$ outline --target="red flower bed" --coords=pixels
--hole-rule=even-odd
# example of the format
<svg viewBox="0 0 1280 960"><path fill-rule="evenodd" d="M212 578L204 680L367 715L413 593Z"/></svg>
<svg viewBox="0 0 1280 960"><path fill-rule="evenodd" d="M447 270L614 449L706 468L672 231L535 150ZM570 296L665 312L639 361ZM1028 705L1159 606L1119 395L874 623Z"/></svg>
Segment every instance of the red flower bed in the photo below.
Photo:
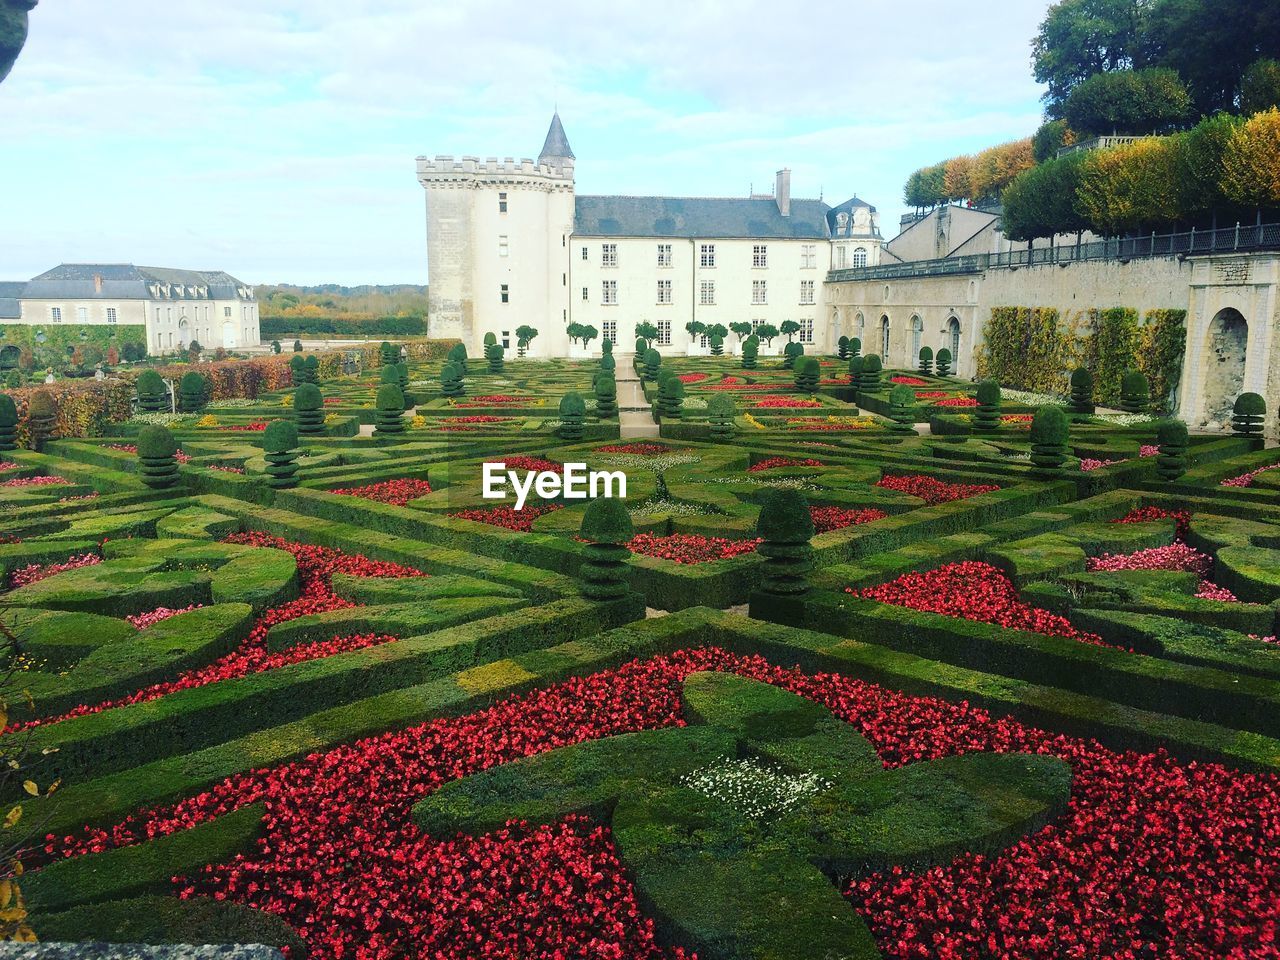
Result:
<svg viewBox="0 0 1280 960"><path fill-rule="evenodd" d="M1034 414L1025 413L1023 414L1006 414L1000 416L999 421L1002 425L1013 426L1031 425Z"/></svg>
<svg viewBox="0 0 1280 960"><path fill-rule="evenodd" d="M811 408L817 408L823 406L819 401L774 394L762 396L753 405L758 408L776 408L780 409Z"/></svg>
<svg viewBox="0 0 1280 960"><path fill-rule="evenodd" d="M927 504L932 505L963 499L999 490L999 485L965 484L951 483L922 475L910 476L886 476L876 483L876 487L893 490L923 499Z"/></svg>
<svg viewBox="0 0 1280 960"><path fill-rule="evenodd" d="M1219 586L1208 579L1213 569L1213 558L1180 541L1170 545L1144 549L1127 554L1106 554L1086 560L1086 569L1091 572L1139 570L1162 570L1194 573L1202 580L1195 597L1222 602L1238 602L1238 598L1229 590Z"/></svg>
<svg viewBox="0 0 1280 960"><path fill-rule="evenodd" d="M727 386L744 385L745 381L743 378L731 375L724 375L719 382L720 385Z"/></svg>
<svg viewBox="0 0 1280 960"><path fill-rule="evenodd" d="M425 479L402 478L379 482L359 487L328 490L332 494L356 497L391 505L405 506L408 502L431 493L430 483Z"/></svg>
<svg viewBox="0 0 1280 960"><path fill-rule="evenodd" d="M14 571L8 576L8 586L13 589L28 585L65 571L98 564L102 559L99 555L90 553L77 556L73 556L64 562L49 564L32 564Z"/></svg>
<svg viewBox="0 0 1280 960"><path fill-rule="evenodd" d="M851 375L846 375L842 377L821 380L819 385L826 386L848 386L851 382L852 378Z"/></svg>
<svg viewBox="0 0 1280 960"><path fill-rule="evenodd" d="M513 418L490 415L468 415L459 417L449 417L443 418L443 422L447 424L486 424L510 422Z"/></svg>
<svg viewBox="0 0 1280 960"><path fill-rule="evenodd" d="M975 397L953 397L937 401L934 406L938 407L955 408L968 408L977 407L979 404Z"/></svg>
<svg viewBox="0 0 1280 960"><path fill-rule="evenodd" d="M846 592L863 598L906 608L1002 626L1007 628L1069 638L1097 645L1105 645L1099 636L1080 631L1063 617L1029 605L1021 600L1012 582L998 568L979 561L963 561L926 572L912 572L888 583L859 590L846 587Z"/></svg>
<svg viewBox="0 0 1280 960"><path fill-rule="evenodd" d="M56 475L48 475L46 476L35 476L23 478L14 478L0 482L0 487L11 488L58 485L71 483L66 478Z"/></svg>
<svg viewBox="0 0 1280 960"><path fill-rule="evenodd" d="M0 471L5 471L16 468L20 465L17 462L0 460Z"/></svg>
<svg viewBox="0 0 1280 960"><path fill-rule="evenodd" d="M624 454L646 456L664 455L672 452L672 448L660 443L634 442L635 443L615 444L598 447L595 452L599 453Z"/></svg>
<svg viewBox="0 0 1280 960"><path fill-rule="evenodd" d="M323 398L323 405L328 406L334 406L339 405L345 402L344 398L336 397Z"/></svg>
<svg viewBox="0 0 1280 960"><path fill-rule="evenodd" d="M466 408L483 406L506 405L517 405L531 402L536 398L529 396L519 396L499 394L497 395L486 395L473 397L468 400L455 402L454 406L458 408Z"/></svg>
<svg viewBox="0 0 1280 960"><path fill-rule="evenodd" d="M1150 522L1162 519L1171 518L1176 521L1176 537L1180 540L1185 539L1188 529L1191 516L1190 511L1176 510L1172 511L1156 506L1147 506L1134 509L1124 516L1111 522L1121 524Z"/></svg>
<svg viewBox="0 0 1280 960"><path fill-rule="evenodd" d="M106 445L106 449L110 449L133 454L137 454L137 448L136 444L110 444ZM175 452L175 460L180 464L186 464L192 459L189 455L180 450Z"/></svg>
<svg viewBox="0 0 1280 960"><path fill-rule="evenodd" d="M715 391L758 391L764 387L760 384L750 384L736 378L727 378L719 383L707 386L703 389Z"/></svg>
<svg viewBox="0 0 1280 960"><path fill-rule="evenodd" d="M538 472L553 472L560 473L563 469L563 464L536 457L524 456L515 456L496 461L490 461L504 465L507 470Z"/></svg>
<svg viewBox="0 0 1280 960"><path fill-rule="evenodd" d="M898 375L890 378L890 382L894 384L913 386L927 386L927 381L917 377L902 375Z"/></svg>
<svg viewBox="0 0 1280 960"><path fill-rule="evenodd" d="M709 374L703 373L689 373L678 375L679 381L685 384L692 384L704 381L709 378Z"/></svg>
<svg viewBox="0 0 1280 960"><path fill-rule="evenodd" d="M454 517L499 527L518 532L530 532L534 521L539 517L564 508L562 504L548 504L544 505L527 505L519 510L509 507L502 507L467 509L449 514Z"/></svg>
<svg viewBox="0 0 1280 960"><path fill-rule="evenodd" d="M264 835L249 852L203 870L184 885L181 896L207 895L269 911L285 919L307 940L313 960L421 958L617 958L655 960L682 956L658 947L610 843L609 833L575 818L549 826L513 826L482 837L435 838L422 834L410 820L411 805L448 781L562 745L684 722L679 685L691 671L719 669L766 681L824 704L871 741L888 768L979 751L1039 753L1061 757L1073 766L1072 798L1055 823L991 857L967 855L928 871L889 870L856 880L847 891L888 960L1103 960L1207 960L1275 957L1280 862L1280 778L1206 763L1182 764L1161 753L1114 752L1093 741L1049 733L968 705L902 694L864 681L771 666L760 658L703 649L656 657L512 698L469 716L442 719L335 748L278 768L237 775L171 807L140 812L109 829L88 829L46 841L46 856L53 858L122 846L190 827L252 802L265 802Z"/></svg>
<svg viewBox="0 0 1280 960"><path fill-rule="evenodd" d="M226 426L223 429L234 432L261 432L266 430L267 425L267 421L255 421L247 424Z"/></svg>
<svg viewBox="0 0 1280 960"><path fill-rule="evenodd" d="M824 467L825 465L822 461L810 458L801 459L779 456L774 456L761 461L748 468L748 473L755 473L783 467Z"/></svg>
<svg viewBox="0 0 1280 960"><path fill-rule="evenodd" d="M631 552L687 565L692 565L731 558L753 552L763 540L757 539L739 540L680 533L663 536L645 533L635 535L626 545Z"/></svg>
<svg viewBox="0 0 1280 960"><path fill-rule="evenodd" d="M210 464L208 469L217 471L242 475L245 474L245 468L236 466L228 465Z"/></svg>
<svg viewBox="0 0 1280 960"><path fill-rule="evenodd" d="M22 729L121 706L154 700L179 690L192 688L388 641L395 638L385 636L334 637L330 640L300 645L278 653L269 653L266 647L267 633L272 626L303 616L356 606L332 593L331 578L336 572L365 577L415 577L424 575L418 570L393 563L372 560L357 554L346 554L330 548L301 544L257 532L227 536L225 542L286 550L297 560L301 596L278 607L266 610L257 620L246 638L237 649L210 664L187 671L176 679L151 685L120 699L79 706L60 716L38 720L8 729Z"/></svg>
<svg viewBox="0 0 1280 960"><path fill-rule="evenodd" d="M1272 465L1260 467L1238 476L1222 480L1219 485L1229 487L1246 488L1252 486L1254 479L1260 474L1267 471L1280 468L1280 464L1272 464Z"/></svg>
<svg viewBox="0 0 1280 960"><path fill-rule="evenodd" d="M889 515L881 510L872 508L862 509L855 509L836 507L809 507L816 533L824 533L885 518Z"/></svg>
<svg viewBox="0 0 1280 960"><path fill-rule="evenodd" d="M914 393L917 400L933 400L945 398L949 396L947 392L943 391L918 391Z"/></svg>

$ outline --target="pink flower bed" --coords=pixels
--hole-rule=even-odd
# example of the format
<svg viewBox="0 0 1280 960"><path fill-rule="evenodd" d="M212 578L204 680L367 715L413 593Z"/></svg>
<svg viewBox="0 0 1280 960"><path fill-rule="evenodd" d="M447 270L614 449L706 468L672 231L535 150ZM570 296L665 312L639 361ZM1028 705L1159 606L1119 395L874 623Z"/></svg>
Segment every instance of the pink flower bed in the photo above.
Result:
<svg viewBox="0 0 1280 960"><path fill-rule="evenodd" d="M761 461L748 468L747 473L756 473L786 467L824 467L825 465L822 461L810 458L801 459L778 456L774 456Z"/></svg>
<svg viewBox="0 0 1280 960"><path fill-rule="evenodd" d="M87 553L79 556L74 556L62 563L44 564L32 564L11 572L8 579L10 588L14 589L34 583L65 571L95 565L101 562L102 558L98 554Z"/></svg>
<svg viewBox="0 0 1280 960"><path fill-rule="evenodd" d="M1139 550L1129 554L1106 554L1086 560L1086 568L1089 572L1135 570L1163 570L1195 573L1201 580L1196 598L1224 602L1238 602L1238 598L1229 590L1212 583L1208 578L1212 572L1213 558L1179 541L1170 545Z"/></svg>
<svg viewBox="0 0 1280 960"><path fill-rule="evenodd" d="M1147 506L1134 509L1124 516L1111 522L1123 524L1151 522L1162 519L1175 519L1176 539L1184 540L1188 531L1191 516L1189 511L1172 511L1156 506Z"/></svg>
<svg viewBox="0 0 1280 960"><path fill-rule="evenodd" d="M917 377L902 375L898 375L890 378L890 382L897 385L918 386L927 386L927 381Z"/></svg>
<svg viewBox="0 0 1280 960"><path fill-rule="evenodd" d="M1255 469L1247 473L1221 481L1220 485L1229 487L1244 488L1252 486L1254 479L1260 474L1275 469L1280 468L1280 464L1275 464Z"/></svg>
<svg viewBox="0 0 1280 960"><path fill-rule="evenodd" d="M66 484L71 482L65 478L57 475L47 475L22 478L15 478L0 482L0 487L11 488L31 487Z"/></svg>
<svg viewBox="0 0 1280 960"><path fill-rule="evenodd" d="M151 611L139 614L126 616L125 619L137 629L142 630L177 615L200 608L203 604L193 604L184 608L178 609L159 607Z"/></svg>
<svg viewBox="0 0 1280 960"><path fill-rule="evenodd" d="M910 476L885 476L874 485L880 488L893 490L923 499L927 504L932 505L968 498L1001 489L998 485L987 485L951 483L922 475Z"/></svg>

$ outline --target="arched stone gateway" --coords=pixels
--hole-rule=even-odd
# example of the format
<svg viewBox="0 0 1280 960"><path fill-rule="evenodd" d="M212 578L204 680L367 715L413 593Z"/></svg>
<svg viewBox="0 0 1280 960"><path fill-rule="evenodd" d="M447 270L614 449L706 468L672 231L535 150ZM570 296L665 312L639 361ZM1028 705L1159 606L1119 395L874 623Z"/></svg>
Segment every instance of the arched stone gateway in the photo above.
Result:
<svg viewBox="0 0 1280 960"><path fill-rule="evenodd" d="M1248 323L1240 312L1231 307L1218 312L1210 324L1202 366L1203 372L1204 420L1207 425L1221 425L1230 421L1234 401L1243 390L1248 342Z"/></svg>

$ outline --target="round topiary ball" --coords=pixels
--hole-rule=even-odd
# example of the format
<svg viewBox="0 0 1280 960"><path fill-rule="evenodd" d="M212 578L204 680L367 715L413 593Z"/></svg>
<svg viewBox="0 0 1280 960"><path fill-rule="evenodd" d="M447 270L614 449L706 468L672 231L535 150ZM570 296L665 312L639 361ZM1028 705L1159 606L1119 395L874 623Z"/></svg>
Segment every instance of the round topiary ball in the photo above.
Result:
<svg viewBox="0 0 1280 960"><path fill-rule="evenodd" d="M622 498L599 497L589 502L584 512L580 530L580 538L591 543L625 545L634 537L633 523L625 502Z"/></svg>
<svg viewBox="0 0 1280 960"><path fill-rule="evenodd" d="M285 420L276 420L268 424L263 435L263 449L269 453L282 453L297 448L299 440L299 434L297 428L292 422Z"/></svg>
<svg viewBox="0 0 1280 960"><path fill-rule="evenodd" d="M497 341L496 333L488 332L484 334L483 342L485 346L489 346L496 345Z"/></svg>
<svg viewBox="0 0 1280 960"><path fill-rule="evenodd" d="M585 417L586 411L585 400L576 392L570 392L561 399L558 410L559 414L562 419L567 416Z"/></svg>
<svg viewBox="0 0 1280 960"><path fill-rule="evenodd" d="M999 405L1001 398L1001 392L999 383L993 380L984 380L979 383L976 390L976 398L980 404L987 405Z"/></svg>
<svg viewBox="0 0 1280 960"><path fill-rule="evenodd" d="M1233 404L1232 430L1238 435L1251 438L1260 437L1264 430L1266 410L1265 399L1257 393L1247 392L1241 394Z"/></svg>
<svg viewBox="0 0 1280 960"><path fill-rule="evenodd" d="M138 457L153 459L176 456L178 445L170 430L162 425L146 425L139 432L136 445Z"/></svg>
<svg viewBox="0 0 1280 960"><path fill-rule="evenodd" d="M768 491L762 501L761 509L756 528L756 535L768 541L783 543L807 542L815 534L812 516L807 500L799 490L782 488Z"/></svg>

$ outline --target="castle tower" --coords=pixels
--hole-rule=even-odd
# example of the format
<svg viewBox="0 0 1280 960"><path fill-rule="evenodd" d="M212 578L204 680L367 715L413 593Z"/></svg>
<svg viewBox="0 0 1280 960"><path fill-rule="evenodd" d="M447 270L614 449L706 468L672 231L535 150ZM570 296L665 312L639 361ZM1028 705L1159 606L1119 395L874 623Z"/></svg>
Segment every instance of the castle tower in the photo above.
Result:
<svg viewBox="0 0 1280 960"><path fill-rule="evenodd" d="M417 158L417 176L426 193L429 288L429 333L434 338L462 338L470 354L481 350L484 334L491 331L514 347L516 327L527 324L540 330L529 355L555 356L561 343L568 310L568 239L574 227L574 157L558 113L554 114L538 160L439 156Z"/></svg>

